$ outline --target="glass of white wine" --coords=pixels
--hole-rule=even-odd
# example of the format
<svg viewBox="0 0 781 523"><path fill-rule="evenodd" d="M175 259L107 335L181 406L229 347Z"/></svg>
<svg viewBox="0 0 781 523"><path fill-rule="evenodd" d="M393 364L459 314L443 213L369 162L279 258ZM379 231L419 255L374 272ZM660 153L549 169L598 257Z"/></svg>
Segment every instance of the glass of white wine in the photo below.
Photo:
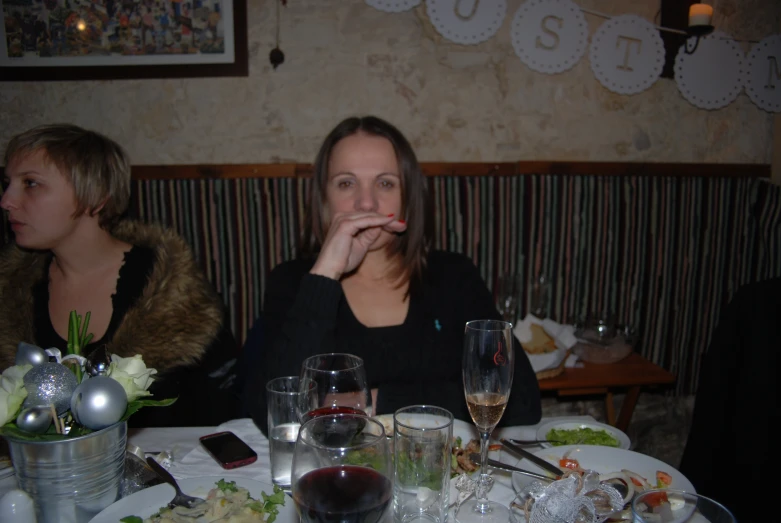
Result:
<svg viewBox="0 0 781 523"><path fill-rule="evenodd" d="M455 517L459 523L507 523L510 515L508 507L488 500L487 495L492 480L486 471L490 435L502 417L505 410L512 385L514 369L514 356L512 340L512 323L495 320L474 320L466 323L463 348L462 371L464 388L468 409L481 437L481 467L476 499L468 503L462 504Z"/></svg>

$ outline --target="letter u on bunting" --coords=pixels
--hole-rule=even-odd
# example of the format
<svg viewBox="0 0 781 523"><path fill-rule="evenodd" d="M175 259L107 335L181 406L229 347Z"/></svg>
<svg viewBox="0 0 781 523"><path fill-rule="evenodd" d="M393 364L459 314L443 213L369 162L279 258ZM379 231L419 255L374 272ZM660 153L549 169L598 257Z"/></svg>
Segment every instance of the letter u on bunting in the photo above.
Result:
<svg viewBox="0 0 781 523"><path fill-rule="evenodd" d="M478 44L491 38L500 28L506 15L507 7L506 0L427 0L426 4L428 17L435 28L442 36L453 42L461 44Z"/></svg>
<svg viewBox="0 0 781 523"><path fill-rule="evenodd" d="M649 21L634 15L621 15L613 18L601 25L592 38L589 54L592 70L599 82L608 89L619 94L634 94L644 91L654 84L661 74L664 63L664 45L658 31Z"/></svg>
<svg viewBox="0 0 781 523"><path fill-rule="evenodd" d="M585 52L588 42L588 25L580 8L570 0L526 0L517 11L512 22L511 35L512 43L516 54L525 65L538 72L552 74L569 70L579 61Z"/></svg>

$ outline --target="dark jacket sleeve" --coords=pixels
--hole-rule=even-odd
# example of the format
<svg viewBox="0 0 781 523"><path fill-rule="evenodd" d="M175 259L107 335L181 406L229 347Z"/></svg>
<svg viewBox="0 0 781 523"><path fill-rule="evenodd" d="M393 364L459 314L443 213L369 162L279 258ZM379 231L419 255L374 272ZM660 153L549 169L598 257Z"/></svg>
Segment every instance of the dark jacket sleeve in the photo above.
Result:
<svg viewBox="0 0 781 523"><path fill-rule="evenodd" d="M736 294L721 316L701 365L691 428L679 469L692 483L698 492L717 500L732 510L738 521L748 521L756 512L756 500L774 495L775 475L771 462L777 447L775 436L781 417L780 392L778 376L781 336L781 277L743 286ZM736 471L751 481L731 481L724 476Z"/></svg>
<svg viewBox="0 0 781 523"><path fill-rule="evenodd" d="M246 405L253 420L263 433L267 435L267 411L265 385L269 380L277 377L299 375L301 363L308 356L319 353L333 352L338 305L342 295L341 283L328 278L307 273L312 262L297 260L282 264L275 268L269 277L264 303L263 322L264 338L267 342L263 348L263 366L252 373L245 388L247 398Z"/></svg>
<svg viewBox="0 0 781 523"><path fill-rule="evenodd" d="M144 407L130 418L128 426L135 427L185 426L215 426L239 416L239 400L234 381L236 359L238 354L237 345L233 334L224 321L222 329L197 364L173 368L160 375L150 388L154 400L178 397L177 401L169 407Z"/></svg>

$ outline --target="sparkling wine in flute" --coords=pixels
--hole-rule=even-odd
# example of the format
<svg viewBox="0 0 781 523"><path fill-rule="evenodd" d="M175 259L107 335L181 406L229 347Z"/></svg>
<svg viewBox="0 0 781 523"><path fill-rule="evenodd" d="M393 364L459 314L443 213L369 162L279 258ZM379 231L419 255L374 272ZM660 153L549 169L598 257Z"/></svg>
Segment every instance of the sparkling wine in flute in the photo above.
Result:
<svg viewBox="0 0 781 523"><path fill-rule="evenodd" d="M507 404L507 397L502 394L486 392L469 394L466 398L468 409L473 420L478 429L482 431L492 431L502 417Z"/></svg>
<svg viewBox="0 0 781 523"><path fill-rule="evenodd" d="M480 434L481 446L480 488L475 499L462 503L455 515L456 523L508 523L511 517L508 507L488 499L487 492L492 482L487 472L487 460L490 435L503 416L512 386L515 356L513 350L512 323L496 320L476 320L465 323L464 346L462 358L462 373L465 397L470 414Z"/></svg>

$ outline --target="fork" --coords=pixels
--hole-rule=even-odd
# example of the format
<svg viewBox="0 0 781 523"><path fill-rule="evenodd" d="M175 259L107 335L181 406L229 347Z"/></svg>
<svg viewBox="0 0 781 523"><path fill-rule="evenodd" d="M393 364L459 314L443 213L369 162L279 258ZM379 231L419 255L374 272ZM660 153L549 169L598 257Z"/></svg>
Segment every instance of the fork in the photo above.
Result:
<svg viewBox="0 0 781 523"><path fill-rule="evenodd" d="M183 493L173 476L155 460L151 457L148 457L146 461L152 469L155 472L166 482L173 486L176 492L175 497L168 503L168 507L172 509L179 506L191 509L205 502L204 499L187 495Z"/></svg>

